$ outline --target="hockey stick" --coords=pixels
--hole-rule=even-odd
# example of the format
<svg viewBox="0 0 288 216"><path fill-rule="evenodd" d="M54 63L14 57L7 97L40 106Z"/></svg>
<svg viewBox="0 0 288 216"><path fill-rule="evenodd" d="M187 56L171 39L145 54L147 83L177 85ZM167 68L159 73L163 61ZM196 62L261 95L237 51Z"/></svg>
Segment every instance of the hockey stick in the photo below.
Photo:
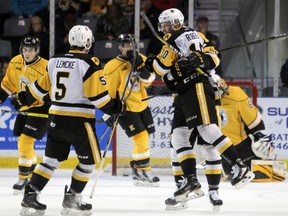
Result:
<svg viewBox="0 0 288 216"><path fill-rule="evenodd" d="M244 47L257 44L259 43L266 42L272 40L278 39L286 37L288 37L288 34L287 33L284 33L274 36L269 37L265 39L253 41L253 42L246 43L239 45L231 47L225 48L218 51L220 52L227 51L233 49Z"/></svg>
<svg viewBox="0 0 288 216"><path fill-rule="evenodd" d="M19 111L8 110L4 109L0 109L1 112L5 113L9 113L19 115L29 116L33 117L48 118L48 114L36 113L31 112Z"/></svg>
<svg viewBox="0 0 288 216"><path fill-rule="evenodd" d="M146 15L145 12L140 12L140 14L143 18L144 20L147 24L150 29L155 37L161 42L165 45L169 46L180 58L185 58L185 56L179 51L174 47L162 38L155 30L152 24L149 19ZM205 72L200 68L196 68L196 69L198 73L207 77L208 77L209 81L213 83L213 84L217 86L224 92L228 95L229 95L229 92L225 89L219 86L217 82L213 80L210 74Z"/></svg>
<svg viewBox="0 0 288 216"><path fill-rule="evenodd" d="M93 185L92 188L90 195L90 198L93 198L94 193L96 185L100 177L101 173L103 169L104 164L106 157L106 155L109 149L111 141L113 137L114 132L116 128L120 114L118 114L113 124L110 135L105 147L99 168L98 172ZM130 91L127 97L125 99L125 95L131 78L134 68L136 61L136 54L135 45L134 41L132 41L133 47L133 61L132 66L127 79L121 99L122 101L126 102L126 101L130 95L136 80L138 79L134 79L134 82L132 83ZM107 128L109 128L108 126Z"/></svg>

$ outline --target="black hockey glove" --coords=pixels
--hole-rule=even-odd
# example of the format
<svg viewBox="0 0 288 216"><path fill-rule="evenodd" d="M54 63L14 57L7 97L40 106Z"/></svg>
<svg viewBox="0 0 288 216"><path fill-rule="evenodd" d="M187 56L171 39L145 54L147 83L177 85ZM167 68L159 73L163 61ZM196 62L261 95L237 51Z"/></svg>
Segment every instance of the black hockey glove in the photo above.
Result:
<svg viewBox="0 0 288 216"><path fill-rule="evenodd" d="M147 58L145 62L145 67L146 67L148 71L153 72L154 72L153 64L154 58Z"/></svg>
<svg viewBox="0 0 288 216"><path fill-rule="evenodd" d="M110 115L104 114L102 117L103 121L105 122L108 127L113 127L114 123L116 120L117 116L116 114Z"/></svg>
<svg viewBox="0 0 288 216"><path fill-rule="evenodd" d="M139 54L136 50L135 53L135 64L134 69L136 70L141 66L144 64L143 58ZM131 50L127 51L127 55L126 53L128 60L129 58L132 65L133 63L134 58L133 54L133 50Z"/></svg>
<svg viewBox="0 0 288 216"><path fill-rule="evenodd" d="M27 102L25 98L25 93L26 92L22 91L17 94L16 93L11 95L10 101L11 105L16 109L14 110L18 110L23 106L27 104Z"/></svg>
<svg viewBox="0 0 288 216"><path fill-rule="evenodd" d="M184 70L188 70L195 69L199 67L204 67L205 59L206 57L204 53L200 51L197 51L193 52L188 56L179 60L178 59L178 64L181 71Z"/></svg>
<svg viewBox="0 0 288 216"><path fill-rule="evenodd" d="M114 108L113 113L112 115L116 114L116 115L118 114L122 116L125 114L126 109L126 105L125 101L117 99L113 99L115 103L115 104Z"/></svg>

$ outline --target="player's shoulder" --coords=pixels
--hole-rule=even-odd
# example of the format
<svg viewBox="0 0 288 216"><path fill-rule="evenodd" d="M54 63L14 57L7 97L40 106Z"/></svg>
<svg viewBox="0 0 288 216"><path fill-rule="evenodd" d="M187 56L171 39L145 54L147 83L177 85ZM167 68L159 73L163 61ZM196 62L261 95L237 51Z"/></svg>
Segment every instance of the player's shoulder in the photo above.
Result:
<svg viewBox="0 0 288 216"><path fill-rule="evenodd" d="M128 70L129 69L128 66L127 61L123 59L118 56L117 57L110 60L105 64L104 69L104 73L106 74L110 74L114 73L118 71L120 72L124 72Z"/></svg>
<svg viewBox="0 0 288 216"><path fill-rule="evenodd" d="M243 101L249 98L248 97L248 96L241 87L237 86L230 85L228 91L229 91L229 95L225 95L226 98L231 100L238 101L238 102Z"/></svg>
<svg viewBox="0 0 288 216"><path fill-rule="evenodd" d="M22 64L24 60L21 54L14 56L10 61L9 63L16 64L14 63L18 64L21 63Z"/></svg>
<svg viewBox="0 0 288 216"><path fill-rule="evenodd" d="M196 31L191 28L187 27L188 26L183 26L183 27L176 31L174 31L170 33L165 34L163 37L163 39L169 43L171 43L177 39L178 38L185 33L190 32L196 33Z"/></svg>

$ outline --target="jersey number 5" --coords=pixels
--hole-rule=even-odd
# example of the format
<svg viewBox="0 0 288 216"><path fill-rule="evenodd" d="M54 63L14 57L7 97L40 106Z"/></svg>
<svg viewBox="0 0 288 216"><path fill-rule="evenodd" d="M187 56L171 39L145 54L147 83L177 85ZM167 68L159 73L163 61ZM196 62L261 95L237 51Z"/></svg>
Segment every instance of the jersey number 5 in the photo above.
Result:
<svg viewBox="0 0 288 216"><path fill-rule="evenodd" d="M55 95L55 99L58 100L60 100L64 98L66 93L66 87L63 83L61 79L64 78L69 78L69 72L57 72L56 78L57 76L56 85L56 86L59 91L56 91Z"/></svg>

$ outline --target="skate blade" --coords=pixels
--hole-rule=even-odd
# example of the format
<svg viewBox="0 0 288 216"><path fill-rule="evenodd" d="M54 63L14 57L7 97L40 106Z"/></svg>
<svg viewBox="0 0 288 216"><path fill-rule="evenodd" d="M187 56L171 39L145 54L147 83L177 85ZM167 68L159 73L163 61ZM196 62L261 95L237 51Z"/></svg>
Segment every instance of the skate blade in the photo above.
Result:
<svg viewBox="0 0 288 216"><path fill-rule="evenodd" d="M185 193L186 194L175 196L176 203L177 202L187 202L187 201L199 198L205 195L205 193L200 189L195 189L194 191Z"/></svg>
<svg viewBox="0 0 288 216"><path fill-rule="evenodd" d="M213 212L220 212L220 206L222 205L217 205L213 206Z"/></svg>
<svg viewBox="0 0 288 216"><path fill-rule="evenodd" d="M19 195L23 195L24 193L24 189L22 190L18 190L14 189L13 191L13 195L18 196Z"/></svg>
<svg viewBox="0 0 288 216"><path fill-rule="evenodd" d="M61 212L61 215L68 216L78 215L87 216L92 215L92 214L91 210L82 211L68 208L63 208Z"/></svg>
<svg viewBox="0 0 288 216"><path fill-rule="evenodd" d="M135 186L146 187L159 187L160 186L158 182L153 182L153 183L142 181L137 180L135 181L134 179L134 184Z"/></svg>
<svg viewBox="0 0 288 216"><path fill-rule="evenodd" d="M20 215L23 216L28 215L32 215L43 216L45 214L45 210L37 210L32 208L26 207L22 207L21 212L20 210Z"/></svg>
<svg viewBox="0 0 288 216"><path fill-rule="evenodd" d="M236 184L234 185L236 189L240 189L242 188L250 182L255 178L255 174L252 172L251 171L247 172L247 173L244 179L243 179Z"/></svg>
<svg viewBox="0 0 288 216"><path fill-rule="evenodd" d="M188 206L187 202L180 202L174 205L166 205L166 206L165 210L170 211L176 211L186 209L188 208Z"/></svg>

